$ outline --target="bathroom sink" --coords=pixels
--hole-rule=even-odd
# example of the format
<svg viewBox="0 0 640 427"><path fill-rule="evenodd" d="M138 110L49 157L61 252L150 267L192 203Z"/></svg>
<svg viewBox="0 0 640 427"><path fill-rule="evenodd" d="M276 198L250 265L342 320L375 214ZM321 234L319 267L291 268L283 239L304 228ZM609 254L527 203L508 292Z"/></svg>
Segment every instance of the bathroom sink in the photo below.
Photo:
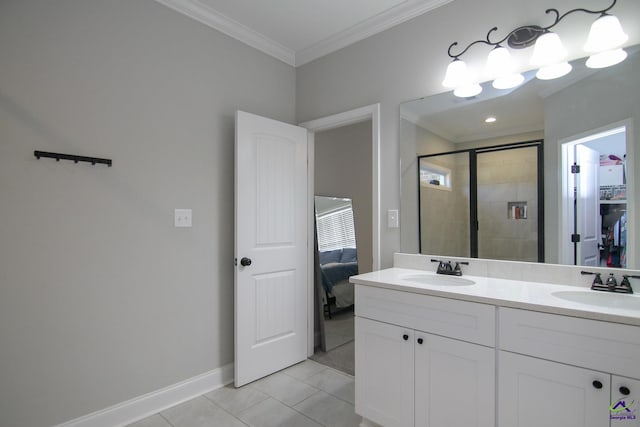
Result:
<svg viewBox="0 0 640 427"><path fill-rule="evenodd" d="M414 275L407 275L400 278L405 281L422 284L438 286L466 286L475 284L475 282L471 280L455 276L436 275L426 274L416 274Z"/></svg>
<svg viewBox="0 0 640 427"><path fill-rule="evenodd" d="M554 297L573 302L594 306L614 308L636 310L640 310L640 297L627 294L608 293L599 291L558 291L551 293Z"/></svg>

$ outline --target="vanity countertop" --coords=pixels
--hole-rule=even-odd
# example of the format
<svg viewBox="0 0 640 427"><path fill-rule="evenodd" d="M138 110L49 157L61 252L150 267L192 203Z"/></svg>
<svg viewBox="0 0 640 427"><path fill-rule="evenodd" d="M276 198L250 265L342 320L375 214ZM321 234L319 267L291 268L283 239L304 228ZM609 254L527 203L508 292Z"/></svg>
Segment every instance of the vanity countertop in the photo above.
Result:
<svg viewBox="0 0 640 427"><path fill-rule="evenodd" d="M505 307L517 308L562 315L640 326L640 296L617 294L614 300L604 303L612 294L607 292L593 291L586 287L582 287L487 277L464 275L463 279L471 280L476 283L472 285L433 285L414 281L406 278L412 276L422 276L453 277L440 275L427 271L395 267L351 277L350 281L355 284L371 286L401 291L482 303ZM585 293L587 297L598 299L598 304L581 303L568 300L552 295L559 292L565 292L570 294ZM628 306L636 304L619 304L620 300L626 303L632 301L637 303L637 308ZM597 297L602 293L602 298Z"/></svg>

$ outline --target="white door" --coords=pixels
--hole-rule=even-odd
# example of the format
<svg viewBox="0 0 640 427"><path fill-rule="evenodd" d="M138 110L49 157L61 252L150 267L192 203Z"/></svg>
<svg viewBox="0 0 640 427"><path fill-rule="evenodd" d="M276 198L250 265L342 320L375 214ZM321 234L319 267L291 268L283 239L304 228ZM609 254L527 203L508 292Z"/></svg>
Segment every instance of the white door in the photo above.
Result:
<svg viewBox="0 0 640 427"><path fill-rule="evenodd" d="M561 427L609 427L610 375L599 372L512 353L500 351L498 371L499 385L498 425L503 426L534 427L548 426Z"/></svg>
<svg viewBox="0 0 640 427"><path fill-rule="evenodd" d="M495 349L420 332L415 332L415 427L495 427Z"/></svg>
<svg viewBox="0 0 640 427"><path fill-rule="evenodd" d="M306 129L239 111L236 116L235 213L235 254L237 265L235 271L235 385L240 386L306 359L307 333L307 222L308 215L307 174L307 133Z"/></svg>
<svg viewBox="0 0 640 427"><path fill-rule="evenodd" d="M356 370L355 409L357 414L386 427L413 427L414 420L414 332L410 329L358 317L355 317L355 362Z"/></svg>
<svg viewBox="0 0 640 427"><path fill-rule="evenodd" d="M599 199L599 188L598 179L600 156L598 152L579 143L576 147L576 161L580 168L580 172L576 176L576 213L577 229L580 236L577 253L577 265L588 266L599 266L599 243L601 239L601 231Z"/></svg>

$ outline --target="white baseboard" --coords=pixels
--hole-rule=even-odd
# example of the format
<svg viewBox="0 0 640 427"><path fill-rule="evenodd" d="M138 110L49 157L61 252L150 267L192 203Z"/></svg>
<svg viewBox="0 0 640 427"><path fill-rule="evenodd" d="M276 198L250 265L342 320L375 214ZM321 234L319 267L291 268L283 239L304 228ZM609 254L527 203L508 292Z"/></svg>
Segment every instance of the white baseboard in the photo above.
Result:
<svg viewBox="0 0 640 427"><path fill-rule="evenodd" d="M57 427L121 427L155 414L163 410L201 395L221 387L233 381L233 363L150 393L132 399L95 412L58 425Z"/></svg>

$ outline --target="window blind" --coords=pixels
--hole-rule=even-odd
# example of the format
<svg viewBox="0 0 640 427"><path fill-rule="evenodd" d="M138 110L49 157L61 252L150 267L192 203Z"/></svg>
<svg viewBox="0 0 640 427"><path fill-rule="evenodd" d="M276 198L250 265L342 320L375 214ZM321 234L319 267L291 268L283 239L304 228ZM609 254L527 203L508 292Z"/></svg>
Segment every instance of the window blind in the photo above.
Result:
<svg viewBox="0 0 640 427"><path fill-rule="evenodd" d="M352 208L348 207L340 210L330 212L317 217L318 248L321 252L349 247L355 248L356 246L354 223Z"/></svg>

